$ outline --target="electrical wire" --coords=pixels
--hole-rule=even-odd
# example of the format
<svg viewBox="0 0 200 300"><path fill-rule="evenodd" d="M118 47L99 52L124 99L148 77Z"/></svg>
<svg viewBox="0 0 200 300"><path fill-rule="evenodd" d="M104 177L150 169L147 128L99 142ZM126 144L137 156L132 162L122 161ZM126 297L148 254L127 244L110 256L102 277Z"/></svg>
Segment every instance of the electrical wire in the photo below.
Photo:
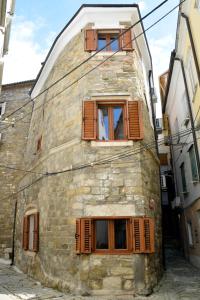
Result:
<svg viewBox="0 0 200 300"><path fill-rule="evenodd" d="M156 142L154 141L152 142L144 145L133 150L132 149L118 153L118 154L106 157L106 158L84 164L79 165L72 167L69 168L65 170L51 172L47 172L47 171L42 173L36 172L15 167L6 165L0 165L0 168L10 169L27 173L31 173L46 176L50 176L60 174L71 171L73 171L87 167L92 167L90 166L99 165L108 162L110 162L117 159L126 157L126 155L133 154L136 150L136 152L141 150L142 151L145 149L151 149L155 147ZM183 137L189 133L187 132L192 130L191 129L187 129L179 132L173 135L169 136L170 139L176 138L178 136ZM166 142L164 138L158 141L158 144L162 145L162 144ZM200 130L200 126L199 126L194 129L196 130Z"/></svg>
<svg viewBox="0 0 200 300"><path fill-rule="evenodd" d="M72 86L77 83L83 78L89 74L100 66L115 55L117 53L121 50L119 49L96 66L75 80L61 91L48 100L46 103L41 105L37 107L34 111L45 105L51 100L53 99ZM145 30L140 34L131 40L132 41L136 40L136 39L142 35L166 17L184 2L187 0L182 0L179 4L174 7L164 15ZM36 96L28 102L26 104L30 103L52 87L59 82L76 70L80 67L76 65L76 67L67 73L62 77L51 85ZM135 23L124 31L120 36L124 34L139 23L145 18L149 16L152 13L163 5L170 0L165 0L142 18ZM87 59L80 64L80 66L92 59L95 55L100 52L108 46L106 45L105 47L99 50ZM32 113L28 113L22 118L15 121L19 121L21 120L25 117ZM119 37L109 43L108 44L108 45L114 42L115 42ZM10 124L6 127L1 129L4 130L10 127ZM9 116L13 115L16 112L12 112ZM21 110L20 109L19 107L16 111L17 111ZM126 47L129 43L129 42L125 45ZM23 107L25 106L24 104Z"/></svg>

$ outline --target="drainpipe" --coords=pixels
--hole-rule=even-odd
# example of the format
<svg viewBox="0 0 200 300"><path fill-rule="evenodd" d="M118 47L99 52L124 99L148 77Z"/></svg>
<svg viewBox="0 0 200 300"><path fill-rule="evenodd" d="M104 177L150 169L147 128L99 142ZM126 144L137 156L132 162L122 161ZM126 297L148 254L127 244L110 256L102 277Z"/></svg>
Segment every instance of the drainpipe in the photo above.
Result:
<svg viewBox="0 0 200 300"><path fill-rule="evenodd" d="M154 131L155 140L156 146L156 150L158 156L158 146L157 142L158 138L156 130L155 115L154 109L152 90L155 87L152 87L151 82L151 78L153 75L152 70L149 70L149 74L148 79L149 83L150 95L150 99L152 114L153 123Z"/></svg>
<svg viewBox="0 0 200 300"><path fill-rule="evenodd" d="M191 104L188 87L186 77L183 61L183 60L177 57L175 57L175 60L180 62L181 66L182 74L183 76L185 89L189 112L190 117L191 125L192 132L194 145L196 157L197 166L198 172L198 176L200 180L200 160L198 148L196 133L195 128L194 121L193 117Z"/></svg>
<svg viewBox="0 0 200 300"><path fill-rule="evenodd" d="M196 70L198 78L199 84L200 86L200 69L199 65L196 51L194 43L194 38L193 40L192 32L189 19L188 16L187 16L183 13L181 13L181 16L185 19L188 32L191 46L193 54Z"/></svg>
<svg viewBox="0 0 200 300"><path fill-rule="evenodd" d="M17 199L15 202L14 216L13 227L12 243L12 247L11 260L11 264L10 264L11 266L14 265L15 248L15 234L16 222L17 206Z"/></svg>

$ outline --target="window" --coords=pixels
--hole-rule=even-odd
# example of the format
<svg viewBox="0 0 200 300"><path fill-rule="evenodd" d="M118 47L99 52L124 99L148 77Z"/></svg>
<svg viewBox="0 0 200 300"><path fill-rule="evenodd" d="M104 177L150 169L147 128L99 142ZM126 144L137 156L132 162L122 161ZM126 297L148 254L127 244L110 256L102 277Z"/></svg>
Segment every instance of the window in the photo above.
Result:
<svg viewBox="0 0 200 300"><path fill-rule="evenodd" d="M187 56L187 70L188 84L191 97L193 100L193 98L195 94L198 82L197 74L195 65L193 55L191 49L190 49Z"/></svg>
<svg viewBox="0 0 200 300"><path fill-rule="evenodd" d="M82 132L83 139L88 140L110 141L113 140L117 141L124 140L139 140L143 139L143 132L142 117L141 113L142 107L141 101L85 101L83 105L83 134Z"/></svg>
<svg viewBox="0 0 200 300"><path fill-rule="evenodd" d="M37 152L40 152L42 148L42 134L37 141Z"/></svg>
<svg viewBox="0 0 200 300"><path fill-rule="evenodd" d="M98 139L101 140L122 140L126 138L125 128L126 128L125 124L124 113L124 105L119 105L115 104L111 105L112 104L106 105L100 105L102 104L98 105Z"/></svg>
<svg viewBox="0 0 200 300"><path fill-rule="evenodd" d="M86 30L85 31L85 51L95 51L103 49L103 51L115 51L119 50L124 51L128 51L133 50L132 45L132 43L131 30L121 29L106 30L98 29L100 30L94 29L88 29Z"/></svg>
<svg viewBox="0 0 200 300"><path fill-rule="evenodd" d="M154 252L154 220L150 218L144 217L93 217L89 218L82 218L76 220L76 232L75 236L76 240L76 254L85 253L85 254L92 253L118 254L135 253L150 253Z"/></svg>
<svg viewBox="0 0 200 300"><path fill-rule="evenodd" d="M198 181L198 173L196 159L195 150L193 144L189 149L190 165L191 165L192 179L194 181Z"/></svg>
<svg viewBox="0 0 200 300"><path fill-rule="evenodd" d="M196 7L199 11L200 9L200 0L196 0L195 3L195 9Z"/></svg>
<svg viewBox="0 0 200 300"><path fill-rule="evenodd" d="M185 166L183 162L180 167L181 173L182 185L183 193L187 193L187 188L185 174Z"/></svg>
<svg viewBox="0 0 200 300"><path fill-rule="evenodd" d="M1 102L0 105L0 118L5 112L6 102Z"/></svg>
<svg viewBox="0 0 200 300"><path fill-rule="evenodd" d="M97 50L99 50L103 49L105 51L116 51L120 49L120 45L119 38L118 39L119 34L117 33L100 33L99 31L98 36L98 41Z"/></svg>
<svg viewBox="0 0 200 300"><path fill-rule="evenodd" d="M36 252L39 250L39 213L35 213L35 214L26 215L24 218L23 223L23 249L31 251Z"/></svg>
<svg viewBox="0 0 200 300"><path fill-rule="evenodd" d="M193 242L192 229L192 225L190 221L188 222L187 223L188 236L188 240L189 246L193 246Z"/></svg>

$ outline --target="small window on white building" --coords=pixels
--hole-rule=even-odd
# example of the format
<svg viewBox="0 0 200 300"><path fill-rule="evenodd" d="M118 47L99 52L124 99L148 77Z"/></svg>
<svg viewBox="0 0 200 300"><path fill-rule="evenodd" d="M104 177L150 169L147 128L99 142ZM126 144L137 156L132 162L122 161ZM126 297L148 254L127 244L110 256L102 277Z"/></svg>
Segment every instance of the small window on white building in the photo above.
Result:
<svg viewBox="0 0 200 300"><path fill-rule="evenodd" d="M199 11L200 9L200 0L196 0L195 3L195 9L196 7Z"/></svg>
<svg viewBox="0 0 200 300"><path fill-rule="evenodd" d="M0 102L0 117L4 115L5 113L6 102Z"/></svg>
<svg viewBox="0 0 200 300"><path fill-rule="evenodd" d="M187 56L187 64L186 62L187 68L187 74L188 84L191 100L193 100L194 96L195 95L198 83L198 81L196 69L194 61L194 58L191 49L190 49Z"/></svg>
<svg viewBox="0 0 200 300"><path fill-rule="evenodd" d="M192 225L190 221L188 222L187 223L188 236L188 240L189 246L193 246L193 242L192 229Z"/></svg>

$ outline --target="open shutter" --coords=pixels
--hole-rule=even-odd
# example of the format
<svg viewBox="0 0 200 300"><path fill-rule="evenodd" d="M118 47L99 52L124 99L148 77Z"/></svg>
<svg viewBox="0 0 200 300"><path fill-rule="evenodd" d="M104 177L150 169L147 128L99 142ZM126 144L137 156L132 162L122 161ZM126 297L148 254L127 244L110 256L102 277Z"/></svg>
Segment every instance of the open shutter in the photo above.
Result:
<svg viewBox="0 0 200 300"><path fill-rule="evenodd" d="M155 239L154 224L154 220L151 218L144 218L144 233L145 249L144 248L145 253L151 253L155 252Z"/></svg>
<svg viewBox="0 0 200 300"><path fill-rule="evenodd" d="M97 30L92 29L88 29L86 30L85 31L85 51L96 51L97 49Z"/></svg>
<svg viewBox="0 0 200 300"><path fill-rule="evenodd" d="M87 254L91 253L91 249L92 241L91 243L92 236L91 219L81 219L81 253L83 253Z"/></svg>
<svg viewBox="0 0 200 300"><path fill-rule="evenodd" d="M95 140L96 138L96 102L94 101L85 101L83 104L83 129L82 138L86 140Z"/></svg>
<svg viewBox="0 0 200 300"><path fill-rule="evenodd" d="M127 108L128 106L128 139L133 140L142 140L143 138L143 132L142 113L142 105L141 101L128 101Z"/></svg>
<svg viewBox="0 0 200 300"><path fill-rule="evenodd" d="M133 218L133 223L132 221L133 227L133 252L136 253L151 253L155 252L155 240L154 223L154 219L150 218L139 217L137 218Z"/></svg>
<svg viewBox="0 0 200 300"><path fill-rule="evenodd" d="M142 253L144 250L144 236L143 223L143 219L141 218L133 218L133 251L135 253Z"/></svg>
<svg viewBox="0 0 200 300"><path fill-rule="evenodd" d="M23 241L22 245L24 250L28 250L29 238L29 220L28 216L25 216L23 220Z"/></svg>
<svg viewBox="0 0 200 300"><path fill-rule="evenodd" d="M120 32L122 33L121 40L121 46L122 50L127 51L133 50L132 43L131 30L129 30L125 32L126 29L125 29Z"/></svg>
<svg viewBox="0 0 200 300"><path fill-rule="evenodd" d="M38 252L39 250L39 213L38 211L35 215L34 213L34 230L33 234L34 232L33 241L33 251Z"/></svg>
<svg viewBox="0 0 200 300"><path fill-rule="evenodd" d="M76 245L76 253L79 254L81 253L81 221L80 219L76 219L76 231L75 235Z"/></svg>

